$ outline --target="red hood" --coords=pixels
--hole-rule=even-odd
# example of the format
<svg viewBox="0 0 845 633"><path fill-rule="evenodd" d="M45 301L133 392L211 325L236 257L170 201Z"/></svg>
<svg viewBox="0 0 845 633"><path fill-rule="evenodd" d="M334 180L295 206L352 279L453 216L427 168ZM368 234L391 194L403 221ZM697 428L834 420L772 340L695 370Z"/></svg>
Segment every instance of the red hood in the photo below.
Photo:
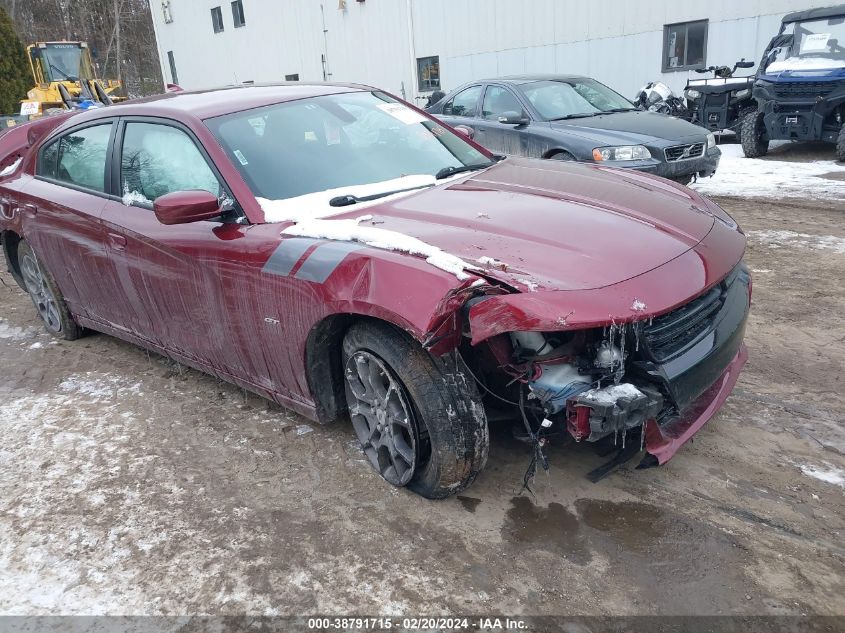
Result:
<svg viewBox="0 0 845 633"><path fill-rule="evenodd" d="M382 228L412 236L475 264L480 257L494 258L508 265L506 272L491 266L488 273L504 282L527 281L549 290L584 290L608 286L648 272L694 248L710 231L715 220L707 204L695 193L661 180L631 171L527 159L511 158L455 184L425 191L367 209Z"/></svg>

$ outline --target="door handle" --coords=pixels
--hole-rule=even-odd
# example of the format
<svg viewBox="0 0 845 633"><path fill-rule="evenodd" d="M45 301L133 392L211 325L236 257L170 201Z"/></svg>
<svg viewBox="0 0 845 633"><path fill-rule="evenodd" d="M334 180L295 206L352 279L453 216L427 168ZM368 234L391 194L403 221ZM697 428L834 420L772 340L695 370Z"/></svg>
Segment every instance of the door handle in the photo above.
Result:
<svg viewBox="0 0 845 633"><path fill-rule="evenodd" d="M126 238L120 234L112 233L108 233L108 241L111 247L115 250L121 251L125 249L127 242Z"/></svg>

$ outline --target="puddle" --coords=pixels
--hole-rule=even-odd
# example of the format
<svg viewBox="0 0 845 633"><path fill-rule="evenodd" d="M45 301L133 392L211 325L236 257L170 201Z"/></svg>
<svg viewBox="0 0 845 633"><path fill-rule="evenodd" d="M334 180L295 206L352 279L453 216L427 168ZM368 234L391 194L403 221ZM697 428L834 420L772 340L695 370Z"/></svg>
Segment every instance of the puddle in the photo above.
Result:
<svg viewBox="0 0 845 633"><path fill-rule="evenodd" d="M475 513L478 506L481 503L481 499L459 495L457 498L465 510L471 513Z"/></svg>
<svg viewBox="0 0 845 633"><path fill-rule="evenodd" d="M558 503L551 503L546 508L537 506L527 497L522 496L511 499L512 507L507 511L502 531L503 539L516 547L523 549L536 547L556 552L581 565L588 563L592 557L589 549L585 547L580 532L580 526L577 516Z"/></svg>
<svg viewBox="0 0 845 633"><path fill-rule="evenodd" d="M595 555L609 560L620 578L626 578L626 586L615 589L634 592L649 603L658 604L667 593L671 593L674 602L687 605L691 613L714 613L723 608L744 604L745 591L751 591L753 585L745 579L743 569L748 560L746 550L714 526L650 504L639 502L617 502L583 498L575 501L574 512L558 503L550 503L547 507L536 506L529 497L512 498L512 506L506 513L502 531L502 540L530 557L532 550L554 552L579 565L587 565ZM744 588L741 596L736 592L739 587Z"/></svg>

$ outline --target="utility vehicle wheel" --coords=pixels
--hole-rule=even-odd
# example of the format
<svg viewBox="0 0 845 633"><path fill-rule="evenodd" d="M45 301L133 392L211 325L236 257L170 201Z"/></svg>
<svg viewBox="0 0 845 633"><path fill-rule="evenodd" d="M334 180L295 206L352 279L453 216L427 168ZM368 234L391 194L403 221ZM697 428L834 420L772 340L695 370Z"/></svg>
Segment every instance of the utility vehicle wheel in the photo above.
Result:
<svg viewBox="0 0 845 633"><path fill-rule="evenodd" d="M840 130L838 135L838 139L836 147L836 152L838 161L845 162L845 125L843 125Z"/></svg>
<svg viewBox="0 0 845 633"><path fill-rule="evenodd" d="M47 330L56 337L71 340L79 338L83 332L82 328L77 324L70 312L63 297L52 276L46 268L40 261L26 241L22 240L18 245L17 255L21 273L26 288Z"/></svg>
<svg viewBox="0 0 845 633"><path fill-rule="evenodd" d="M743 123L744 123L746 117L750 114L756 113L757 109L756 106L749 106L741 109L734 124L728 128L734 132L737 140L741 139Z"/></svg>
<svg viewBox="0 0 845 633"><path fill-rule="evenodd" d="M439 499L459 492L471 484L485 465L488 453L489 439L486 417L474 381L464 373L463 366L454 356L435 358L404 333L390 326L367 322L353 324L344 338L343 352L346 398L354 431L369 462L382 477L395 486L405 486L426 498Z"/></svg>
<svg viewBox="0 0 845 633"><path fill-rule="evenodd" d="M567 161L571 161L573 162L577 160L574 155L566 151L559 151L549 156L550 159L554 160Z"/></svg>
<svg viewBox="0 0 845 633"><path fill-rule="evenodd" d="M769 145L768 135L765 126L762 112L755 111L747 115L743 121L741 133L741 140L743 151L745 156L751 158L755 158L763 156L767 154Z"/></svg>

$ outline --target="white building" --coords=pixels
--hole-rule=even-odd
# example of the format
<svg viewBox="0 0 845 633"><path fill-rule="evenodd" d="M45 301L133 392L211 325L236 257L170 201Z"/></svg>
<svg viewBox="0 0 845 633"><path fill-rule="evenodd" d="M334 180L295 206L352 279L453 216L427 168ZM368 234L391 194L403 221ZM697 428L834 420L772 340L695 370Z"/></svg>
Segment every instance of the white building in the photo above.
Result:
<svg viewBox="0 0 845 633"><path fill-rule="evenodd" d="M730 64L743 57L756 63L787 12L834 4L832 0L307 0L150 0L164 79L188 89L252 82L274 82L287 80L356 82L374 85L419 103L436 88L448 91L469 80L524 73L568 73L590 75L631 98L646 81L661 80L680 92L694 67Z"/></svg>

